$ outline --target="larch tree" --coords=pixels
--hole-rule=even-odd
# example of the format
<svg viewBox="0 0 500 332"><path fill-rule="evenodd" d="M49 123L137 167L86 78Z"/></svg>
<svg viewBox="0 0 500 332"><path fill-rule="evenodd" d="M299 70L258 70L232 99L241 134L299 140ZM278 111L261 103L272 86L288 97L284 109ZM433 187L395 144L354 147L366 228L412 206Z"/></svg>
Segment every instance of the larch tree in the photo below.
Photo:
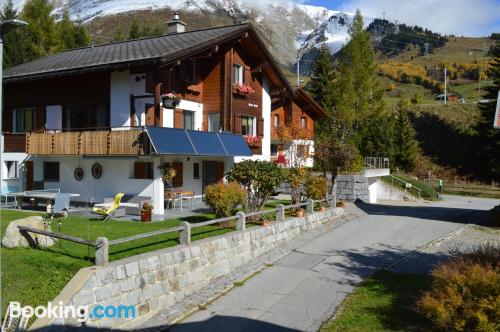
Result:
<svg viewBox="0 0 500 332"><path fill-rule="evenodd" d="M415 132L411 124L408 114L408 110L409 102L407 101L401 100L398 105L397 110L397 121L396 125L397 129L395 132L395 138L394 142L396 147L395 152L395 157L396 165L405 171L412 171L415 166L417 154L417 143L415 137Z"/></svg>

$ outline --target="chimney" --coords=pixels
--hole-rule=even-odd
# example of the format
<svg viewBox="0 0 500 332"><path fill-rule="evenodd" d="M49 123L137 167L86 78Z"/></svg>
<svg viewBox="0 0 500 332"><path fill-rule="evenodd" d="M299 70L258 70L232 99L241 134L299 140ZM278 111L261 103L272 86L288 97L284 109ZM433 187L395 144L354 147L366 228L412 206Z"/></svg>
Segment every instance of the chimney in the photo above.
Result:
<svg viewBox="0 0 500 332"><path fill-rule="evenodd" d="M185 31L186 23L180 20L179 14L176 12L174 12L173 18L172 20L167 22L167 34L178 33L186 32Z"/></svg>

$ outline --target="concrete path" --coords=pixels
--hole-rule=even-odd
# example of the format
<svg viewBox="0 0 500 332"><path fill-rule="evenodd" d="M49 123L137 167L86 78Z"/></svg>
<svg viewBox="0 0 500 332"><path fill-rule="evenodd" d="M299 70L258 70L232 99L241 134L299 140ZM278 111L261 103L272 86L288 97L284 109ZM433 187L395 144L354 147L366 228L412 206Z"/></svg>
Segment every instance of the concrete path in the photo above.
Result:
<svg viewBox="0 0 500 332"><path fill-rule="evenodd" d="M498 204L498 200L446 196L444 201L432 203L389 203L382 205L361 204L349 207L347 212L358 217L326 232L322 235L300 246L274 263L272 267L268 268L207 306L205 310L198 311L170 330L180 331L316 331L324 321L332 315L335 309L359 282L377 270L401 259L404 255L464 226L467 222L479 222L487 210Z"/></svg>

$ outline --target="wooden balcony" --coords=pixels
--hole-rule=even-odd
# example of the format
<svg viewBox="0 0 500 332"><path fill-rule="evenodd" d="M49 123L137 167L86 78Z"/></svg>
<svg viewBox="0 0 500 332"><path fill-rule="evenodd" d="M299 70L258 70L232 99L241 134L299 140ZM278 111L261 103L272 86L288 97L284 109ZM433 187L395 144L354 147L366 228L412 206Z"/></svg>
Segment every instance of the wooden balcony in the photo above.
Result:
<svg viewBox="0 0 500 332"><path fill-rule="evenodd" d="M26 149L28 154L39 155L144 155L149 154L149 144L142 130L135 129L129 130L112 130L90 131L63 132L41 133L30 133L26 135Z"/></svg>
<svg viewBox="0 0 500 332"><path fill-rule="evenodd" d="M4 133L4 151L2 152L18 152L25 153L26 151L26 134L24 133Z"/></svg>

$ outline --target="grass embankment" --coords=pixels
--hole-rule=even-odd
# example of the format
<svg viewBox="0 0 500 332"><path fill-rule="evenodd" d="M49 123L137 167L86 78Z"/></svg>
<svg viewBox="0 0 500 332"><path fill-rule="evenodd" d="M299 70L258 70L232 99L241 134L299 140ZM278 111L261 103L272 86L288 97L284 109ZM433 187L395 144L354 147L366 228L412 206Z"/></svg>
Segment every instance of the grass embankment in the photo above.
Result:
<svg viewBox="0 0 500 332"><path fill-rule="evenodd" d="M395 175L395 177L404 181L411 184L413 188L418 188L420 191L421 198L424 199L433 201L436 200L438 196L436 191L430 186L419 180L414 178L414 177L402 174ZM401 182L397 181L393 181L390 176L385 176L381 178L385 183L390 184L399 189L405 192L405 184ZM414 189L407 189L407 192L417 197L417 191Z"/></svg>
<svg viewBox="0 0 500 332"><path fill-rule="evenodd" d="M375 331L428 331L427 320L416 309L415 304L424 290L430 289L432 277L420 274L402 274L385 271L381 271L376 273L361 284L356 289L343 303L335 316L324 324L320 331L324 332Z"/></svg>
<svg viewBox="0 0 500 332"><path fill-rule="evenodd" d="M2 283L0 312L4 315L6 306L10 301L17 301L24 305L44 305L53 299L80 268L94 265L95 248L63 240L59 240L53 247L46 249L18 248L11 249L1 248L1 279ZM116 221L110 220L103 223L100 219L75 216L71 216L62 222L60 232L89 240L94 240L99 236L105 236L110 240L166 228L176 227L183 221L194 223L215 219L215 215L208 213L180 219L172 219L150 223L144 223L120 220ZM172 246L179 244L179 233L170 233L151 237L121 244L110 246L109 257L111 261ZM192 229L192 236L193 241L234 231L234 227L228 228L222 228L217 225L211 225ZM30 212L6 210L0 211L2 238L8 225L11 221L39 214ZM266 208L272 208L279 204L289 204L289 201L282 201L276 200L266 204ZM53 231L59 232L57 224L55 221L51 226Z"/></svg>

